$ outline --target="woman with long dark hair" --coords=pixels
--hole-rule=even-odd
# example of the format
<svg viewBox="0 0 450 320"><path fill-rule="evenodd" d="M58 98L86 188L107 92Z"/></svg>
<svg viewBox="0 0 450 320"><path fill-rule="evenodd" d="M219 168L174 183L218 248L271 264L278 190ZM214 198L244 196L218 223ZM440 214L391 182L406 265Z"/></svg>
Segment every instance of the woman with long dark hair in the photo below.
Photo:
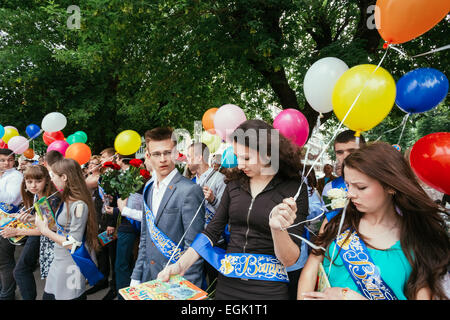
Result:
<svg viewBox="0 0 450 320"><path fill-rule="evenodd" d="M167 281L170 274L183 274L201 256L219 271L215 299L288 299L288 279L286 267L293 265L299 259L301 240L291 236L285 228L290 225L304 221L308 213L307 187L303 188L296 201L292 198L297 192L301 182L300 172L302 168L300 150L271 126L260 120L248 120L241 124L232 135L234 152L237 157L238 167L227 172L226 187L219 206L213 219L176 263L166 268L157 277ZM227 223L230 227L230 239L226 251L218 249L216 246ZM297 235L302 235L303 226L299 225L288 230Z"/></svg>
<svg viewBox="0 0 450 320"><path fill-rule="evenodd" d="M55 242L54 260L50 268L45 287L43 299L54 300L86 299L85 290L87 273L98 281L98 271L92 261L89 270L77 263L77 252L86 244L87 251L98 251L99 243L97 239L98 229L94 204L90 193L87 187L79 164L71 159L65 159L54 163L51 167L50 175L57 188L62 191L61 205L55 214L57 229L57 233L48 228L46 217L42 220L36 216L35 223L42 234ZM84 260L90 259L85 255Z"/></svg>
<svg viewBox="0 0 450 320"><path fill-rule="evenodd" d="M372 143L354 152L345 159L343 166L343 174L348 187L347 197L350 201L347 208L329 221L325 220L315 244L326 249L325 255L321 250L313 250L302 273L299 283L298 298L303 299L447 299L441 284L442 278L446 275L450 256L449 252L450 244L444 221L439 213L443 210L430 199L418 182L409 165L399 152L386 143ZM314 292L318 271L321 262L332 286L321 292Z"/></svg>

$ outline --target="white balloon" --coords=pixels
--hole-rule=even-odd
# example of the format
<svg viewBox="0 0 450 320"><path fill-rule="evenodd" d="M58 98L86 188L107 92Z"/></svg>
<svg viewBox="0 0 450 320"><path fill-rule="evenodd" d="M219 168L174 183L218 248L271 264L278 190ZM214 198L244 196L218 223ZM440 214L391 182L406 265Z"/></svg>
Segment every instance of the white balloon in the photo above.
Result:
<svg viewBox="0 0 450 320"><path fill-rule="evenodd" d="M340 59L333 57L326 57L315 62L308 70L304 79L304 85L303 87L306 99L313 109L320 113L326 113L333 110L332 101L332 92L337 81L344 72L348 70L348 66Z"/></svg>
<svg viewBox="0 0 450 320"><path fill-rule="evenodd" d="M59 131L65 128L67 121L66 117L62 114L58 112L53 112L48 114L43 118L41 126L42 130L48 132L54 132Z"/></svg>

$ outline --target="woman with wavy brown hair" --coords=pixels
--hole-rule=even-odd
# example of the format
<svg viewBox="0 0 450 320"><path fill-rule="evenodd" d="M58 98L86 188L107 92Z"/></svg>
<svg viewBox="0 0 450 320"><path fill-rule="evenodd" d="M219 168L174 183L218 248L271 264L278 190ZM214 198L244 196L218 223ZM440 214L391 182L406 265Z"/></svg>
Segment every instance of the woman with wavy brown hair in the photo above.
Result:
<svg viewBox="0 0 450 320"><path fill-rule="evenodd" d="M61 199L62 203L55 214L57 232L49 230L46 217L42 220L36 216L35 223L42 234L55 242L54 259L47 278L43 299L54 300L86 299L85 292L86 278L90 281L98 281L101 276L92 261L87 270L86 265L90 251L98 251L99 243L97 239L98 231L95 208L89 191L87 187L79 164L71 159L65 159L54 163L51 167L50 175L55 186L60 190L62 195ZM84 265L79 264L78 258L82 253L79 249L85 249L89 252L83 257Z"/></svg>
<svg viewBox="0 0 450 320"><path fill-rule="evenodd" d="M227 173L226 187L216 214L203 233L199 234L190 247L176 263L164 269L157 277L163 280L168 280L170 274L184 274L194 262L202 256L219 271L215 299L238 299L242 300L255 299L289 299L288 287L289 281L286 267L294 265L299 258L301 241L288 233L302 235L303 226L299 225L287 231L285 227L305 220L308 213L308 200L306 186L302 189L296 201L292 198L298 191L301 181L300 177L301 165L300 149L294 145L271 126L260 120L249 120L242 123L232 134L233 147L238 166ZM217 245L227 224L229 224L230 238L226 251L217 249Z"/></svg>
<svg viewBox="0 0 450 320"><path fill-rule="evenodd" d="M350 201L346 209L329 221L325 220L315 244L326 249L325 255L322 250L313 250L301 275L298 299L447 299L441 283L449 265L449 252L450 244L444 221L439 213L443 210L430 199L417 180L408 163L398 151L386 143L373 143L354 152L345 159L343 166L343 175L348 187L347 197ZM321 262L332 286L321 292L314 292L318 271ZM334 256L335 243L337 246Z"/></svg>

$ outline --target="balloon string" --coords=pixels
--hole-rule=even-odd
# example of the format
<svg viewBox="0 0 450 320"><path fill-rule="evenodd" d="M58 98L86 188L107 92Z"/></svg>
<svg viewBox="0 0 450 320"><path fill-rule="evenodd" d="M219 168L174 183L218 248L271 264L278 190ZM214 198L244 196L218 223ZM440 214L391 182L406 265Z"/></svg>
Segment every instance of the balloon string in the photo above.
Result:
<svg viewBox="0 0 450 320"><path fill-rule="evenodd" d="M32 137L28 139L24 142L21 144L20 144L18 148L14 148L16 149L19 149L23 147L27 143L38 136L43 132L45 132L41 129L40 128L40 132ZM16 152L12 151L11 153L6 156L8 157L14 154Z"/></svg>
<svg viewBox="0 0 450 320"><path fill-rule="evenodd" d="M190 222L183 235L173 251L173 252L170 258L164 268L164 269L168 267L179 247L181 243L184 239L193 222L200 211L201 208L205 202L206 198L203 198L203 199L198 208L194 216ZM211 187L216 181L217 177L221 176L217 174L214 176L210 185ZM225 157L222 158L221 164L217 171L219 172L220 170L223 166L225 159Z"/></svg>
<svg viewBox="0 0 450 320"><path fill-rule="evenodd" d="M441 51L447 50L450 49L450 44L442 47L431 50L417 55L411 56L410 56L403 51L396 47L392 45L390 45L391 48L398 52L403 56L409 58L414 58L431 54Z"/></svg>
<svg viewBox="0 0 450 320"><path fill-rule="evenodd" d="M385 134L396 130L403 126L406 122L408 118L409 114L406 114L403 118L403 119L400 125L392 129L386 131L381 134L375 141L379 141Z"/></svg>
<svg viewBox="0 0 450 320"><path fill-rule="evenodd" d="M403 127L401 131L400 137L399 138L397 144L400 145L400 142L402 138L407 122L407 120L410 115L410 113L408 113L404 118L404 122Z"/></svg>
<svg viewBox="0 0 450 320"><path fill-rule="evenodd" d="M366 80L363 86L350 107L344 117L335 131L332 137L325 146L322 150L318 157L315 160L311 166L311 167L306 175L308 177L315 165L318 161L323 155L326 151L331 143L337 135L343 124L353 108L361 95L366 86L368 82L368 80ZM381 65L385 58L391 45L388 45L388 46L382 58L376 67L371 74L375 73ZM297 200L301 190L302 184L301 184L295 196L294 195L294 200Z"/></svg>
<svg viewBox="0 0 450 320"><path fill-rule="evenodd" d="M337 237L341 234L343 223L345 218L346 212L349 202L348 197L345 202L345 203L342 214L338 229L337 236L336 234L336 239L334 242L334 246L333 251L331 257L328 273L327 277L329 278L331 272L331 268L333 264L333 261L336 247L337 243Z"/></svg>

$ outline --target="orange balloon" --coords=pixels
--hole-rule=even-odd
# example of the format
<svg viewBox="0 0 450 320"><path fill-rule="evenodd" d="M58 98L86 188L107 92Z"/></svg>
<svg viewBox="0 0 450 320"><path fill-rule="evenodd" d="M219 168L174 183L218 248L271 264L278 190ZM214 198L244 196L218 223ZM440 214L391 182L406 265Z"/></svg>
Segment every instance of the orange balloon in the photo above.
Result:
<svg viewBox="0 0 450 320"><path fill-rule="evenodd" d="M26 158L31 159L35 156L34 151L32 148L30 148L26 150L23 154Z"/></svg>
<svg viewBox="0 0 450 320"><path fill-rule="evenodd" d="M206 131L210 130L209 132L213 133L210 131L213 130L215 135L214 122L214 118L218 108L211 108L205 112L202 118L202 123L203 127Z"/></svg>
<svg viewBox="0 0 450 320"><path fill-rule="evenodd" d="M85 164L86 163L90 160L91 156L91 151L89 147L86 144L82 143L74 143L68 147L65 154L65 158L68 159L72 159L76 161L81 165Z"/></svg>
<svg viewBox="0 0 450 320"><path fill-rule="evenodd" d="M375 9L375 21L378 31L383 39L388 43L397 44L403 43L411 40L423 34L431 29L446 16L450 9L450 1L444 0L378 0Z"/></svg>

